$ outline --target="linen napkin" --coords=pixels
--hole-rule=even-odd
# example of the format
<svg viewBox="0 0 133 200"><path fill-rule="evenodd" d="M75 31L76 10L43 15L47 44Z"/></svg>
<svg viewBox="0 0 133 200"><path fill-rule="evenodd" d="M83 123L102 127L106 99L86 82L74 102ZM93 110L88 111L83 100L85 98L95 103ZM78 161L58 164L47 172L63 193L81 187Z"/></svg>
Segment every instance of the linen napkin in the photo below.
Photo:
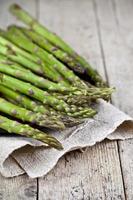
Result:
<svg viewBox="0 0 133 200"><path fill-rule="evenodd" d="M107 138L111 140L115 139L124 139L133 138L133 120L131 117L119 110L109 103L105 102L104 100L100 100L98 104L95 106L98 113L93 119L87 119L83 124L70 128L66 129L65 131L59 132L52 132L51 134L61 141L63 145L64 149L60 151L52 148L47 148L42 142L24 137L7 135L0 135L0 172L3 176L7 177L11 177L26 173L32 178L40 177L45 175L54 168L60 158L66 153L73 150L94 145L99 142Z"/></svg>

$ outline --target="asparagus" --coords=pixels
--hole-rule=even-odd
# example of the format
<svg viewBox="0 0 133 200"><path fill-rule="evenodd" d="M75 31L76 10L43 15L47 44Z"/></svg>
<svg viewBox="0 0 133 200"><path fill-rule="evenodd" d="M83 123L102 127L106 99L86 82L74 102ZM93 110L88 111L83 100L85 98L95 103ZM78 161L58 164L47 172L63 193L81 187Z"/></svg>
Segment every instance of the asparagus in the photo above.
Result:
<svg viewBox="0 0 133 200"><path fill-rule="evenodd" d="M30 71L27 70L21 66L11 62L5 57L1 55L0 56L0 71L4 73L8 74L26 81L28 81L41 88L46 89L49 91L56 91L62 93L67 93L71 92L71 95L64 95L66 96L59 95L59 98L66 99L64 100L68 103L80 105L88 101L89 101L89 99L86 95L90 97L91 96L95 97L92 99L101 98L108 99L104 97L111 95L111 93L112 89L109 88L97 89L99 93L97 94L99 95L95 95L96 89L92 88L88 88L86 92L86 93L77 89L74 87L66 87L61 84L54 83L48 80L43 78L36 75ZM75 97L73 96L74 94L75 96ZM77 95L79 96L76 96Z"/></svg>
<svg viewBox="0 0 133 200"><path fill-rule="evenodd" d="M105 98L108 94L109 97L110 93L111 95L112 89L106 88L108 89L104 88L102 90L98 88L88 88L88 91L87 96L89 96L89 98L88 98L81 93L81 92L77 90L72 92L72 88L67 88L63 86L62 87L54 83L40 77L25 69L20 66L8 61L7 63L6 59L0 56L0 72L2 72L23 80L28 81L32 83L41 88L47 89L50 91L66 92L71 91L71 94L70 95L66 95L64 96L59 94L58 96L59 98L64 100L68 103L82 105L80 104L85 103L90 100L90 97L93 97L93 99L101 98ZM80 93L81 94L83 95L81 97ZM75 95L77 94L78 96ZM97 93L98 91L98 95ZM73 95L74 93L74 97Z"/></svg>
<svg viewBox="0 0 133 200"><path fill-rule="evenodd" d="M96 101L94 100L101 98L105 100L110 100L111 95L115 90L115 88L114 87L106 88L107 87L100 88L96 87L92 88L94 87L90 88L92 87L88 88L88 91L87 95L92 101Z"/></svg>
<svg viewBox="0 0 133 200"><path fill-rule="evenodd" d="M0 80L3 85L7 86L12 89L20 92L27 95L40 101L44 104L49 105L55 109L59 111L65 112L68 115L72 116L72 114L81 116L85 116L83 115L85 114L90 116L93 112L93 116L96 112L91 109L87 108L77 107L73 105L70 106L62 100L60 100L51 95L45 91L45 92L42 90L30 84L12 77L9 76L5 74L1 73L0 74ZM91 110L92 112L89 111Z"/></svg>
<svg viewBox="0 0 133 200"><path fill-rule="evenodd" d="M1 79L1 83L8 86L10 88L14 90L18 90L19 91L40 101L45 104L47 104L53 106L58 110L58 109L61 110L63 109L64 112L64 110L66 111L70 111L70 110L67 105L67 104L62 101L59 100L51 96L46 92L42 91L44 90L38 89L38 88L34 86L29 83L27 83L23 81L17 79L4 74L0 73Z"/></svg>
<svg viewBox="0 0 133 200"><path fill-rule="evenodd" d="M87 109L87 112L81 112L79 115L79 112L69 113L69 115L65 114L67 113L56 111L54 110L49 107L47 107L47 111L51 110L50 111L50 113L53 113L52 116L57 119L61 120L64 124L65 126L69 126L69 127L74 125L82 123L84 118L88 118L92 117L98 113L91 108ZM14 101L16 100L11 99L7 96L4 96L7 100L16 105L22 106L20 102ZM83 108L89 107L88 106L88 104L84 105L86 104L83 104ZM23 106L23 107L27 107L25 106ZM50 115L51 117L51 114Z"/></svg>
<svg viewBox="0 0 133 200"><path fill-rule="evenodd" d="M71 117L62 112L56 111L52 109L49 107L45 107L45 111L46 110L48 117L50 114L50 116L52 115L53 117L62 121L66 127L69 127L83 123L84 120L79 116L78 119L76 115L76 117ZM3 94L1 95L10 102L16 105L21 106L25 108L27 107L27 106L23 104L23 103L19 101L19 103L16 99L16 101L8 97L8 95ZM38 102L36 102L32 101L38 106L44 107L44 105L43 105ZM34 111L34 108L30 107L29 110L31 110L35 112L37 111ZM42 113L41 111L40 113L44 114L44 112Z"/></svg>
<svg viewBox="0 0 133 200"><path fill-rule="evenodd" d="M14 121L10 119L8 119L8 118L1 115L0 116L0 128L1 128L5 130L9 133L13 133L24 136L39 140L44 143L51 147L53 147L59 150L63 149L63 148L60 142L55 138L45 133L40 131L37 129L35 129L26 124L22 124L16 121Z"/></svg>
<svg viewBox="0 0 133 200"><path fill-rule="evenodd" d="M88 88L87 94L84 99L83 95L82 97L79 95L74 95L70 93L71 94L65 95L64 95L56 93L51 93L57 97L59 98L57 99L61 99L63 100L69 104L73 104L78 105L86 104L87 103L88 105L100 98L101 98L108 101L110 99L111 95L115 90L116 89L112 87L110 88L105 88L107 87L102 88L92 87L93 88Z"/></svg>
<svg viewBox="0 0 133 200"><path fill-rule="evenodd" d="M0 72L2 72L15 77L22 80L29 82L40 88L50 91L54 91L64 93L73 92L71 93L77 94L81 92L76 89L77 88L72 87L68 88L63 85L55 83L43 78L43 77L38 76L30 71L30 70L25 69L19 65L9 61L3 57L0 56Z"/></svg>
<svg viewBox="0 0 133 200"><path fill-rule="evenodd" d="M25 122L29 122L33 124L36 124L43 127L47 127L53 129L61 129L61 130L65 128L64 124L60 121L57 119L53 117L48 116L43 114L33 112L19 106L15 105L0 97L0 111L7 114L11 116L19 119Z"/></svg>
<svg viewBox="0 0 133 200"><path fill-rule="evenodd" d="M79 64L81 69L80 72L81 73L86 73L95 85L99 87L100 86L102 87L106 85L106 84L102 79L102 78L98 73L97 71L93 69L89 63L81 56L76 53L71 47L58 36L50 31L45 27L41 25L38 21L31 16L17 4L14 4L10 6L10 10L12 14L13 14L19 19L25 23L32 29L44 37L50 42L56 46L54 47L61 49L68 54L77 61L79 62L78 68L77 69L75 65L73 68L74 71L78 71L79 73Z"/></svg>
<svg viewBox="0 0 133 200"><path fill-rule="evenodd" d="M77 71L81 71L81 67L77 61L67 53L63 51L64 50L58 48L58 47L51 43L44 37L43 36L38 34L34 31L30 29L19 27L28 37L38 45L46 50L50 53L54 55L57 58L68 65L69 67L73 69L73 67L77 67L75 68L79 70Z"/></svg>
<svg viewBox="0 0 133 200"><path fill-rule="evenodd" d="M34 112L37 112L51 116L52 114L53 118L61 120L66 126L72 126L81 123L82 121L66 115L65 113L61 113L56 111L51 108L47 107L40 103L32 100L27 97L28 96L23 95L18 92L12 90L5 86L1 84L0 85L0 92L4 98L5 98L11 102L15 104L23 107Z"/></svg>
<svg viewBox="0 0 133 200"><path fill-rule="evenodd" d="M50 92L56 91L57 92L64 93L68 93L68 91L75 95L76 97L73 98L73 95L72 95L70 99L69 95L64 95L66 96L60 95L58 93L59 98L63 100L64 98L66 102L68 101L69 103L74 104L77 102L79 102L79 104L81 104L87 101L87 97L85 96L80 96L78 94L82 93L81 92L77 90L73 91L72 90L71 88L67 88L63 86L60 86L55 83L51 82L48 80L38 76L34 74L28 70L21 69L21 66L15 64L11 62L4 61L4 59L1 63L1 57L0 60L0 72L7 74L19 79L29 82L38 87L49 91ZM57 93L54 94L57 95ZM76 94L78 95L78 96L76 96Z"/></svg>
<svg viewBox="0 0 133 200"><path fill-rule="evenodd" d="M29 53L23 50L15 45L11 42L2 36L6 35L4 34L6 33L2 30L0 30L0 50L1 54L3 54L11 58L12 59L17 61L24 65L24 66L29 68L33 71L37 72L39 74L43 75L56 82L61 82L66 85L68 85L68 82L63 79L60 74L54 71L54 74L52 70L47 67L46 63L43 62L42 59L39 58L35 55Z"/></svg>
<svg viewBox="0 0 133 200"><path fill-rule="evenodd" d="M65 65L58 60L51 54L46 51L38 46L39 45L34 44L29 38L24 35L23 31L14 26L10 26L7 32L5 32L4 36L14 43L20 47L33 54L35 54L45 62L49 64L49 68L51 66L54 70L59 72L62 76L72 84L75 86L81 87L81 85L84 89L85 85L87 87L81 79L72 72L74 71L69 70Z"/></svg>
<svg viewBox="0 0 133 200"><path fill-rule="evenodd" d="M21 55L22 55L28 59L32 61L41 65L42 64L42 60L34 55L32 55L28 53L22 49L18 47L14 44L4 37L5 33L5 31L1 30L0 31L0 44L8 48L9 51L13 54L17 53L16 52Z"/></svg>
<svg viewBox="0 0 133 200"><path fill-rule="evenodd" d="M31 111L36 112L48 115L52 115L53 114L52 110L51 112L47 109L42 104L40 105L36 102L27 97L28 96L23 95L16 91L14 91L5 86L1 84L0 85L0 92L4 98L5 98L16 101L18 104L29 110L33 110Z"/></svg>
<svg viewBox="0 0 133 200"><path fill-rule="evenodd" d="M7 58L8 59L12 61L16 62L36 73L40 75L43 75L44 74L43 69L41 65L43 64L41 62L39 65L39 61L37 65L36 60L30 60L31 55L26 52L26 55L30 55L25 57L23 54L24 53L19 52L19 47L18 49L15 45L15 48L11 43L0 36L0 45L1 43L0 50L0 54L6 56ZM6 41L2 42L3 39Z"/></svg>
<svg viewBox="0 0 133 200"><path fill-rule="evenodd" d="M79 105L81 106L83 104L87 104L89 106L93 101L94 103L97 99L101 98L105 100L109 100L111 95L114 90L114 88L102 88L92 87L94 88L89 88L87 93L86 96L80 95L69 94L64 95L57 93L51 93L59 99L63 100L67 103L70 104Z"/></svg>

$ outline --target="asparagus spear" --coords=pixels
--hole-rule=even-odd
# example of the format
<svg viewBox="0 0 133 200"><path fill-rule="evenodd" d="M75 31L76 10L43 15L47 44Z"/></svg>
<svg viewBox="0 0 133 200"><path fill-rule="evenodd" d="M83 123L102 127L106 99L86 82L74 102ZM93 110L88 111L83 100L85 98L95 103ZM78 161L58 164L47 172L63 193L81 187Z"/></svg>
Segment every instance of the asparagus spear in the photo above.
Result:
<svg viewBox="0 0 133 200"><path fill-rule="evenodd" d="M31 16L17 4L14 4L10 6L10 10L12 14L13 14L19 19L25 23L32 29L44 37L58 48L62 49L63 51L67 53L77 61L79 62L79 64L81 67L80 73L86 73L96 86L100 86L102 87L106 85L106 84L96 70L94 70L91 66L83 57L79 55L66 43L58 36L50 31L45 27L41 25L38 21ZM78 71L79 73L79 65L77 69L75 65L73 68L74 71Z"/></svg>
<svg viewBox="0 0 133 200"><path fill-rule="evenodd" d="M88 98L85 96L79 91L73 91L72 93L71 89L72 90L71 88L67 88L63 86L62 87L54 83L42 78L23 68L21 68L21 66L14 64L11 62L7 61L4 57L0 55L0 72L2 72L13 76L17 78L19 78L23 80L28 81L42 88L47 89L50 91L56 91L65 92L71 91L70 95L66 95L64 96L60 94L54 94L60 99L64 100L68 103L81 105L82 104L88 102L86 101L90 101L90 97L94 99L95 100L98 98L103 98L107 97L112 93L112 89L106 88L101 89L97 88L88 88L88 91L87 96L89 96L89 98ZM80 95L81 93L82 95L82 96ZM75 96L72 95L74 94ZM76 96L77 95L79 96Z"/></svg>
<svg viewBox="0 0 133 200"><path fill-rule="evenodd" d="M0 97L0 111L14 117L19 119L25 122L25 121L29 122L33 124L36 124L40 126L47 127L53 129L61 129L61 130L65 128L64 124L60 121L54 117L51 117L40 113L36 113L28 110L19 106L15 105Z"/></svg>
<svg viewBox="0 0 133 200"><path fill-rule="evenodd" d="M36 102L32 100L26 96L21 94L18 92L12 90L5 86L1 84L0 85L0 94L1 92L3 97L4 95L4 98L8 98L8 99L16 101L18 104L29 110L33 110L31 111L36 112L48 115L52 115L53 114L52 110L50 113L50 110L46 109L42 104L40 105Z"/></svg>
<svg viewBox="0 0 133 200"><path fill-rule="evenodd" d="M10 60L20 64L26 68L27 68L36 73L40 75L43 75L44 74L41 64L38 63L38 64L28 58L24 56L19 52L13 48L9 46L8 45L8 40L6 45L5 43L4 46L1 44L0 49L0 54L8 58L6 59L9 60ZM0 44L1 42L1 35L0 37Z"/></svg>
<svg viewBox="0 0 133 200"><path fill-rule="evenodd" d="M1 79L1 83L5 85L14 90L18 90L18 91L22 92L22 93L32 97L44 103L45 104L46 104L50 105L54 107L58 110L62 109L67 111L71 111L70 110L67 105L67 104L62 101L59 100L51 96L46 92L42 91L44 90L38 89L38 88L34 86L29 83L27 83L23 81L17 79L1 73L0 75Z"/></svg>
<svg viewBox="0 0 133 200"><path fill-rule="evenodd" d="M59 93L51 93L59 99L64 100L66 103L71 104L77 105L82 106L80 105L87 104L89 106L93 101L94 103L97 99L101 98L105 100L109 100L114 90L114 88L103 88L91 87L93 88L88 88L88 92L87 92L86 96L76 95L70 93L70 94L63 95Z"/></svg>
<svg viewBox="0 0 133 200"><path fill-rule="evenodd" d="M0 92L4 98L5 98L11 102L12 103L23 107L34 112L37 112L48 115L49 116L53 115L53 118L61 120L66 126L73 126L81 123L83 122L79 119L76 119L72 117L68 116L64 113L58 112L49 107L47 107L40 103L32 100L27 97L28 96L23 95L18 92L12 90L5 86L1 84L0 85Z"/></svg>
<svg viewBox="0 0 133 200"><path fill-rule="evenodd" d="M51 43L44 37L41 35L30 29L19 27L28 37L38 45L46 50L50 53L54 55L57 58L68 65L69 67L73 69L73 67L77 67L75 68L79 70L77 71L81 71L81 67L77 61L67 53L63 51L64 50L58 48L58 47Z"/></svg>
<svg viewBox="0 0 133 200"><path fill-rule="evenodd" d="M41 88L47 89L50 91L54 91L65 92L71 91L70 95L66 95L64 96L60 94L54 94L60 99L64 100L68 103L81 105L82 104L88 102L86 101L90 101L90 97L94 99L94 100L98 98L104 98L110 95L112 91L112 89L107 88L103 88L102 90L98 88L88 88L88 91L87 96L89 96L89 98L88 98L85 96L79 91L73 91L72 93L71 89L72 91L71 87L70 89L63 86L62 87L54 83L42 78L43 77L39 77L31 72L23 68L21 68L21 66L14 64L11 62L7 62L0 54L0 72L2 72L23 80L28 81L32 83ZM80 95L81 93L82 95L82 96ZM74 93L74 97L73 95ZM76 96L77 95L79 96Z"/></svg>
<svg viewBox="0 0 133 200"><path fill-rule="evenodd" d="M88 88L88 92L87 95L92 101L96 101L94 100L101 98L105 100L110 100L111 95L115 90L115 88L113 87L108 88L104 87L102 88L94 87L90 88L92 87Z"/></svg>
<svg viewBox="0 0 133 200"><path fill-rule="evenodd" d="M43 78L43 77L38 76L30 71L24 68L19 65L9 61L0 55L0 72L2 72L15 77L22 80L29 82L40 88L50 91L55 91L63 93L66 93L71 92L75 94L78 94L80 91L73 87L68 88L63 85L55 83Z"/></svg>
<svg viewBox="0 0 133 200"><path fill-rule="evenodd" d="M51 136L46 134L47 133L42 132L37 129L35 129L26 124L22 124L16 121L14 121L10 119L8 119L8 118L1 115L0 116L0 128L4 129L5 130L9 133L14 133L20 135L21 135L35 139L39 140L48 145L49 146L53 147L59 150L63 149L63 148L60 142L55 138Z"/></svg>
<svg viewBox="0 0 133 200"><path fill-rule="evenodd" d="M64 124L64 125L69 127L74 125L82 123L84 118L91 118L95 115L98 113L91 108L88 109L87 112L81 112L79 116L79 112L70 113L68 116L67 114L63 112L57 111L54 110L49 107L47 107L47 111L51 110L50 111L50 113L53 113L52 116L57 119L61 120ZM16 105L17 105L21 106L26 107L26 106L21 105L21 103L9 98L8 96L4 95L3 95L8 101ZM85 108L88 107L88 104L83 104L84 109ZM31 108L30 110L32 110ZM51 117L51 114L50 115Z"/></svg>
<svg viewBox="0 0 133 200"><path fill-rule="evenodd" d="M4 73L8 74L26 81L28 81L32 83L41 88L48 89L46 90L52 91L56 91L62 93L62 92L65 93L69 94L70 91L72 93L68 96L69 95L62 96L60 93L59 98L62 99L60 98L67 100L67 103L75 104L79 105L88 101L89 101L89 98L85 96L93 97L91 96L95 97L93 99L101 98L106 99L107 95L110 96L113 90L112 89L112 88L89 88L84 92L79 90L74 87L67 87L61 84L54 83L48 80L43 78L36 75L30 71L27 70L21 66L11 62L5 57L0 54L0 71ZM98 92L99 93L95 95L96 92ZM73 95L79 95L74 97Z"/></svg>
<svg viewBox="0 0 133 200"><path fill-rule="evenodd" d="M16 90L22 93L32 97L40 101L44 104L49 105L55 109L59 111L60 111L68 113L66 114L72 116L71 113L75 115L84 116L84 114L88 114L90 117L90 113L92 114L96 113L96 112L89 108L75 107L77 106L72 105L70 106L62 100L60 100L51 95L45 91L45 92L42 90L30 84L12 77L9 76L2 73L0 73L0 80L3 85L7 86L12 89L15 90ZM92 112L89 111L91 110Z"/></svg>
<svg viewBox="0 0 133 200"><path fill-rule="evenodd" d="M33 54L35 54L45 62L49 64L48 66L57 71L67 80L72 84L75 86L81 87L82 86L87 88L87 87L81 79L72 72L74 71L69 70L64 64L59 61L51 54L50 54L46 51L35 44L27 37L24 34L21 30L14 26L10 26L7 32L5 32L4 36L14 43L20 47Z"/></svg>
<svg viewBox="0 0 133 200"><path fill-rule="evenodd" d="M46 63L43 62L42 59L39 58L35 55L29 53L23 50L15 45L5 38L3 37L5 34L6 33L2 30L0 30L0 50L1 54L3 54L9 57L14 60L14 59L22 64L26 67L27 67L36 72L39 74L42 74L52 80L56 82L61 82L66 85L68 85L68 82L63 79L60 74L54 71L54 74L52 70L47 67Z"/></svg>

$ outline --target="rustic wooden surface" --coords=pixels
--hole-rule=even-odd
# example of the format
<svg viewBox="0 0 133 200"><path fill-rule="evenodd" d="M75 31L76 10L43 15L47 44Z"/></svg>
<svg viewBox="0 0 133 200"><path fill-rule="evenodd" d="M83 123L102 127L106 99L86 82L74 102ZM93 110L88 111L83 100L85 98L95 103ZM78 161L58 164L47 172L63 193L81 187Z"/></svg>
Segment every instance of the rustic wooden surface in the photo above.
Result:
<svg viewBox="0 0 133 200"><path fill-rule="evenodd" d="M77 51L86 57L94 67L98 69L105 79L112 85L116 86L117 91L112 98L112 103L133 117L133 31L133 0L38 0L17 0L16 2L22 5L41 21L64 38L77 49ZM133 140L128 140L126 141L112 141L114 142L106 141L87 149L83 154L77 151L68 154L58 162L57 166L48 175L43 178L35 179L30 179L25 175L10 179L6 179L0 176L0 200L28 200L87 200L122 200L126 199L133 200ZM14 18L9 15L7 11L8 7L15 0L0 0L0 23L1 27L5 27L12 22L15 22Z"/></svg>

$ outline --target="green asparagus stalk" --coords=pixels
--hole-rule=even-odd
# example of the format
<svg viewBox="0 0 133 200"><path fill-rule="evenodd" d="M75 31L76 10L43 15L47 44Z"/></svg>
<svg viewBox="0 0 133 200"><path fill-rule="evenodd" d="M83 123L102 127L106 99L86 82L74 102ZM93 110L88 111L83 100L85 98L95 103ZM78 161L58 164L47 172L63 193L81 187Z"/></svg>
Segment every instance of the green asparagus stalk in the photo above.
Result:
<svg viewBox="0 0 133 200"><path fill-rule="evenodd" d="M64 97L61 99L66 99L64 100L68 103L80 105L90 100L90 96L93 97L94 100L98 98L108 99L111 95L113 91L113 89L111 88L88 88L85 95L80 91L73 87L66 87L61 84L57 84L50 81L46 79L41 78L38 76L27 70L19 65L14 64L10 61L7 60L7 58L1 55L0 56L0 65L3 64L0 67L0 71L16 77L30 82L41 88L47 89L50 91L56 91L66 93L71 92L71 95L64 95L66 96L59 95L59 98ZM22 72L22 69L26 71ZM73 95L79 95L74 97ZM89 97L86 97L87 96Z"/></svg>
<svg viewBox="0 0 133 200"><path fill-rule="evenodd" d="M110 88L105 88L107 87L102 88L92 87L93 88L88 88L88 90L87 94L84 99L84 96L81 97L80 95L75 95L71 94L71 93L67 95L63 95L58 93L51 93L57 97L59 98L57 99L61 99L63 100L69 104L81 105L84 104L90 105L91 103L97 101L95 100L102 98L100 99L108 100L106 101L110 100L111 95L115 90L116 89L112 87Z"/></svg>
<svg viewBox="0 0 133 200"><path fill-rule="evenodd" d="M77 95L69 93L71 94L64 94L64 95L60 93L53 92L52 95L56 97L61 100L65 101L67 104L81 106L86 103L88 103L88 107L89 106L91 102L87 95L86 96L82 95Z"/></svg>
<svg viewBox="0 0 133 200"><path fill-rule="evenodd" d="M39 77L31 72L23 68L21 70L21 66L14 64L11 62L7 62L0 54L0 72L2 72L23 80L28 81L42 88L47 89L50 91L58 91L63 92L68 90L68 91L70 90L64 87L64 86L62 87L58 86L58 85L40 77ZM111 96L112 89L110 88L103 88L102 90L98 88L88 88L88 93L86 95L90 97L88 99L86 96L80 95L76 96L76 95L73 96L73 94L79 94L82 93L78 91L73 92L72 91L70 95L65 95L65 96L56 93L55 95L57 95L59 99L61 99L67 102L68 103L80 105L84 103L85 103L89 102L92 98L95 100L98 98L104 98L109 96L110 94ZM91 99L90 98L91 96Z"/></svg>
<svg viewBox="0 0 133 200"><path fill-rule="evenodd" d="M40 126L47 127L53 129L61 129L61 130L65 128L64 124L60 121L59 120L49 116L42 114L33 112L19 106L15 105L0 97L0 111L14 117L19 119L25 122L25 121L29 122L33 124L36 124Z"/></svg>
<svg viewBox="0 0 133 200"><path fill-rule="evenodd" d="M44 105L40 104L40 105L36 102L27 97L28 96L23 95L16 91L14 91L5 86L1 84L0 85L0 92L4 98L8 98L8 99L16 101L17 103L25 108L34 112L36 112L48 115L49 117L49 115L53 115L54 113L51 111L45 108Z"/></svg>
<svg viewBox="0 0 133 200"><path fill-rule="evenodd" d="M19 106L21 106L25 108L34 112L38 112L49 116L53 116L53 118L61 120L66 126L72 126L81 123L81 120L76 119L72 117L68 116L64 113L61 113L56 111L51 108L47 107L40 103L32 100L27 97L28 96L23 95L18 92L12 90L5 86L1 84L0 85L0 92L4 98L5 98L10 101L10 102Z"/></svg>
<svg viewBox="0 0 133 200"><path fill-rule="evenodd" d="M88 92L87 95L92 101L96 101L94 100L101 98L108 101L109 99L110 101L111 95L115 90L115 88L113 87L108 88L104 87L102 88L94 87L90 88L92 87L88 88Z"/></svg>
<svg viewBox="0 0 133 200"><path fill-rule="evenodd" d="M31 83L33 78L33 84L36 81L32 75L32 73L30 77L30 71L29 73L25 73L25 71L19 70L18 71L18 67L14 65L12 66L11 64L10 67L8 63L8 65L4 64L0 64L0 72L1 72L14 76L18 78L20 78L27 81L31 80ZM34 90L38 91L38 93L44 95L45 93L45 95L47 98L46 105L48 102L48 101L52 101L50 102L49 102L51 106L54 106L52 105L53 101L55 104L55 101L57 105L55 105L56 109L60 109L59 110L61 109L60 106L60 105L57 104L62 103L62 106L67 106L66 108L68 107L66 103L61 100L57 100L56 97L53 97L49 95L46 91L44 92L43 91L38 89L39 88L35 88L34 86L31 87L35 89ZM79 114L85 113L85 108L82 112L81 110L80 113L77 112L77 114ZM74 108L75 112L77 110L76 107ZM29 83L25 83L26 86L29 86L27 84ZM19 82L17 81L20 81L16 79L15 81ZM43 100L43 102L44 104L45 100ZM9 78L12 79L12 77ZM28 89L30 87L26 88ZM88 113L87 109L86 110ZM42 98L44 99L44 97Z"/></svg>
<svg viewBox="0 0 133 200"><path fill-rule="evenodd" d="M24 68L19 65L9 61L6 59L0 56L0 72L2 72L15 77L22 80L29 82L40 88L50 91L54 91L63 93L67 93L71 92L75 94L82 93L76 89L77 88L71 87L66 87L60 84L55 83L43 78L43 77L38 76L30 71Z"/></svg>
<svg viewBox="0 0 133 200"><path fill-rule="evenodd" d="M91 96L95 97L93 99L99 98L108 99L104 97L111 95L112 89L110 88L103 88L101 94L101 87L99 90L97 87L98 93L99 91L98 96L94 96L96 91L96 89L94 88L89 88L86 90L86 94L81 91L80 91L74 87L66 87L61 84L54 83L48 80L38 76L22 67L22 66L15 64L10 61L5 57L0 54L0 71L2 72L13 76L29 82L32 83L41 88L46 89L49 91L56 91L62 93L67 93L67 94L71 92L70 96L66 95L65 96L59 95L59 98L64 97L61 99L65 99L65 102L67 99L67 103L75 104L80 105L90 100L87 96ZM74 97L73 95L79 95ZM105 95L104 93L105 91Z"/></svg>
<svg viewBox="0 0 133 200"><path fill-rule="evenodd" d="M2 85L0 85L0 92L4 98L5 98L11 102L17 105L22 106L25 108L35 112L39 112L43 114L51 115L57 119L61 120L65 125L69 127L72 126L79 124L83 122L83 120L77 119L77 115L76 117L74 113L74 115L76 118L72 117L72 113L71 116L71 117L62 112L60 112L56 111L51 108L47 106L43 107L45 106L43 105L39 102L34 101L30 99L24 95L23 95L8 88ZM88 116L90 115L86 115L86 117L90 117ZM92 117L92 113L90 116L91 117Z"/></svg>
<svg viewBox="0 0 133 200"><path fill-rule="evenodd" d="M44 73L44 71L41 65L43 64L41 63L39 63L40 61L38 60L39 62L37 63L36 60L30 60L31 54L29 57L27 56L26 57L22 54L24 53L19 52L18 48L15 46L11 44L11 43L0 36L0 54L5 56L10 60L16 62L36 73L40 75L43 75ZM29 55L27 52L26 51L26 55ZM2 42L3 39L6 41Z"/></svg>
<svg viewBox="0 0 133 200"><path fill-rule="evenodd" d="M59 72L62 76L72 84L75 86L81 87L82 86L87 88L87 87L81 79L72 72L74 71L69 70L65 65L58 60L51 54L46 51L38 46L39 45L34 44L29 38L24 35L23 31L14 26L10 26L7 32L5 32L4 36L15 44L24 49L32 54L35 54L45 62L48 63L49 68L51 66L54 70Z"/></svg>
<svg viewBox="0 0 133 200"><path fill-rule="evenodd" d="M62 101L59 100L51 96L46 92L42 91L44 90L39 89L36 87L30 84L12 77L1 73L0 75L1 79L1 83L5 85L14 90L17 90L24 94L25 94L34 98L40 101L45 104L47 104L51 106L52 106L58 110L58 109L61 110L63 109L64 112L64 110L66 111L70 111L70 110L67 105L67 104Z"/></svg>
<svg viewBox="0 0 133 200"><path fill-rule="evenodd" d="M47 110L48 112L50 109L50 113L53 113L52 117L53 115L53 119L54 118L61 120L64 124L66 126L70 127L74 125L76 125L82 123L84 118L91 118L98 113L91 108L87 109L87 112L81 112L79 116L79 112L70 113L68 116L66 113L62 112L56 111L48 107ZM16 105L17 105L21 106L26 107L26 106L21 105L21 103L9 98L8 96L4 95L5 98L12 103ZM88 104L83 104L84 109L85 108L88 107ZM51 114L50 115L51 117Z"/></svg>
<svg viewBox="0 0 133 200"><path fill-rule="evenodd" d="M63 95L59 93L51 93L59 99L64 100L66 103L71 104L77 105L81 106L83 104L87 104L89 106L93 101L94 103L97 99L101 98L105 100L109 100L114 90L114 88L102 88L92 87L94 88L89 88L86 96L85 96L70 94Z"/></svg>
<svg viewBox="0 0 133 200"><path fill-rule="evenodd" d="M10 6L10 10L12 14L25 23L32 29L44 37L58 48L62 49L65 52L75 59L77 61L78 61L81 68L80 72L85 73L86 73L96 86L100 86L102 87L106 85L106 84L96 70L94 70L91 66L83 57L79 55L66 43L58 36L50 31L45 27L41 25L38 21L31 16L17 4L14 4ZM74 71L78 71L79 73L79 65L77 69L75 65L73 68Z"/></svg>
<svg viewBox="0 0 133 200"><path fill-rule="evenodd" d="M42 60L34 55L32 55L28 53L22 49L18 47L14 44L4 37L5 33L6 32L0 29L0 44L6 47L7 47L9 48L7 49L12 51L12 54L16 53L16 52L30 60L41 65L43 63Z"/></svg>
<svg viewBox="0 0 133 200"><path fill-rule="evenodd" d="M71 106L66 103L62 100L60 100L51 95L45 91L45 92L42 90L30 84L12 77L9 76L5 74L1 73L0 74L0 80L3 85L7 86L12 89L20 92L27 95L40 101L44 104L49 105L55 109L59 111L65 112L68 115L72 116L71 113L74 115L85 116L83 115L87 113L90 117L90 108L85 108L79 107L72 105ZM93 109L91 109L93 114L93 115L97 113L94 111L93 113Z"/></svg>
<svg viewBox="0 0 133 200"><path fill-rule="evenodd" d="M63 51L64 50L58 48L58 47L51 43L44 37L41 35L30 29L19 27L28 37L38 45L46 50L64 63L66 63L69 67L73 69L73 67L77 67L75 68L79 70L77 71L81 71L81 67L77 61L67 53Z"/></svg>
<svg viewBox="0 0 133 200"><path fill-rule="evenodd" d="M34 71L39 74L43 75L56 82L61 82L66 85L68 85L68 82L63 79L60 74L54 71L54 74L47 66L42 60L35 55L29 53L23 50L15 45L11 42L2 36L6 35L4 34L6 33L2 30L0 30L0 53L7 56L14 60L19 62L25 66L25 67L29 68L33 71Z"/></svg>
<svg viewBox="0 0 133 200"><path fill-rule="evenodd" d="M47 133L42 132L37 129L35 129L26 124L22 124L16 121L9 119L6 117L0 115L0 128L4 129L5 130L9 133L13 133L24 136L32 138L40 141L46 144L51 147L53 147L59 150L63 149L63 148L60 142L55 138L51 136L46 134Z"/></svg>

